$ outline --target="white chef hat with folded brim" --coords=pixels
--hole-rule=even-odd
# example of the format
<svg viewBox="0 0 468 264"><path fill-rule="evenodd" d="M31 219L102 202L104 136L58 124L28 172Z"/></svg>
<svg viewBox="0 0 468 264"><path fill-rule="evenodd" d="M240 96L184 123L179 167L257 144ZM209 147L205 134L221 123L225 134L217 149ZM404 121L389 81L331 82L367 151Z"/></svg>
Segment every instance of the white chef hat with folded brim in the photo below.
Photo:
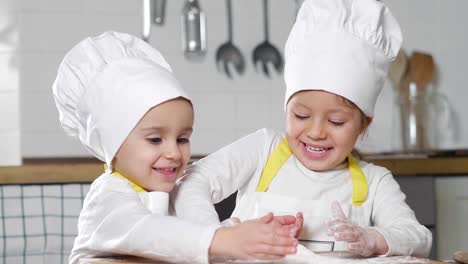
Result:
<svg viewBox="0 0 468 264"><path fill-rule="evenodd" d="M286 43L285 50L285 81L286 85L285 106L296 92L307 90L322 90L339 95L351 101L369 117L374 116L374 109L377 98L384 84L390 62L395 58L401 46L402 40L402 33L397 21L383 3L375 0L306 0L301 7Z"/></svg>
<svg viewBox="0 0 468 264"><path fill-rule="evenodd" d="M57 76L53 86L53 93L56 105L58 109L60 122L67 134L78 137L81 142L99 159L106 163L108 170L112 171L112 161L123 142L139 121L150 109L164 102L181 97L191 101L173 74L171 68L159 51L137 37L123 33L115 32L106 32L99 36L86 38L75 46L65 56L59 67Z"/></svg>

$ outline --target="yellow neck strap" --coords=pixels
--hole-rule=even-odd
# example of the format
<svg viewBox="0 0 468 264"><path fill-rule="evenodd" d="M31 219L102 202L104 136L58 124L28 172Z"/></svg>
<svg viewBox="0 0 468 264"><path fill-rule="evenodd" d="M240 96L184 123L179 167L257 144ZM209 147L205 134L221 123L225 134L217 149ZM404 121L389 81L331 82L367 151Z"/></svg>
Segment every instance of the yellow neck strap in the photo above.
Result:
<svg viewBox="0 0 468 264"><path fill-rule="evenodd" d="M268 158L266 165L262 172L257 188L256 192L265 192L268 188L273 179L283 165L289 158L293 154L288 144L287 139L283 139L279 145ZM368 186L366 177L362 170L359 166L357 162L351 154L348 157L349 170L351 175L352 181L352 204L355 206L361 206L364 201L366 200L368 192Z"/></svg>
<svg viewBox="0 0 468 264"><path fill-rule="evenodd" d="M117 177L127 180L133 189L137 192L148 192L140 186L130 180L122 175L118 172L115 171L111 173L111 175ZM104 167L106 171L107 167L104 163Z"/></svg>

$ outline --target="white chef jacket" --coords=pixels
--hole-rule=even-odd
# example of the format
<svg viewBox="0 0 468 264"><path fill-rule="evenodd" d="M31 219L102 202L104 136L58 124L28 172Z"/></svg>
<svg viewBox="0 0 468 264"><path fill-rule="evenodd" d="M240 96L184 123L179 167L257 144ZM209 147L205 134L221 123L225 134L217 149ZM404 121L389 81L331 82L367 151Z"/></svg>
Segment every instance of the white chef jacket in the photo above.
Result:
<svg viewBox="0 0 468 264"><path fill-rule="evenodd" d="M207 157L189 166L187 170L188 174L178 188L175 200L175 210L179 217L201 223L218 223L218 217L212 204L219 202L238 190L237 201L241 200L244 195L255 192L263 169L268 158L285 136L269 129L261 129L227 146ZM361 207L353 207L351 214L351 220L358 223L362 226L374 226L385 238L389 247L388 255L411 255L425 257L429 254L432 243L432 235L429 230L418 222L412 210L405 202L405 196L389 170L363 161L359 161L358 164L366 176L368 184L368 195ZM323 199L330 202L336 200L343 204L351 203L352 189L351 177L347 166L341 166L336 169L324 172L317 172L307 169L292 155L281 168L269 186L268 191L276 194L313 200Z"/></svg>
<svg viewBox="0 0 468 264"><path fill-rule="evenodd" d="M85 199L78 223L78 233L69 260L71 264L78 263L80 258L87 257L100 257L116 255L131 255L172 262L182 263L208 263L208 250L218 224L210 225L205 224L201 225L187 222L173 216L169 216L167 210L169 193L153 192L137 193L127 180L111 175L106 172L99 177L93 182Z"/></svg>

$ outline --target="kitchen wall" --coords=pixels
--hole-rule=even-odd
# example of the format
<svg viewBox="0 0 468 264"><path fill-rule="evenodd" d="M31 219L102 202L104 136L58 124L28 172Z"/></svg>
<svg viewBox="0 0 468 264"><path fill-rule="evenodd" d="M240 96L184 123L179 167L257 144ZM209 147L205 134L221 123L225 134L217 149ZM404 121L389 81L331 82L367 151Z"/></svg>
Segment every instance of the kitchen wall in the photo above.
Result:
<svg viewBox="0 0 468 264"><path fill-rule="evenodd" d="M114 1L110 0L102 1L85 0L81 1L69 0L45 0L37 1L27 0L22 2L17 10L20 40L19 44L21 68L20 66L21 93L21 149L24 157L86 156L88 152L74 139L65 135L58 121L58 114L53 101L51 88L56 75L58 66L67 51L87 36L99 34L107 30L116 30L135 34L139 34L141 27L141 12L140 1L128 0Z"/></svg>
<svg viewBox="0 0 468 264"><path fill-rule="evenodd" d="M141 35L141 2L133 0L25 0L21 1L0 0L0 127L0 164L18 163L21 157L88 156L86 150L75 140L65 135L58 122L58 116L51 93L51 88L58 65L66 52L82 38L109 30L115 30ZM203 62L187 62L181 51L181 39L180 16L183 0L169 0L167 5L165 26L152 26L151 44L161 50L173 68L176 74L193 98L196 112L196 125L193 140L193 154L206 154L258 128L269 127L280 130L284 128L283 99L283 80L280 74L270 79L255 71L251 61L253 48L263 40L261 1L233 1L234 17L234 42L241 48L247 63L247 71L243 76L230 80L216 70L214 55L216 50L226 39L225 1L199 0L207 16L208 52ZM467 108L465 101L468 95L465 85L468 38L462 27L468 23L468 18L463 12L468 9L468 0L385 0L404 29L404 48L408 54L415 49L433 54L438 67L437 90L446 95L451 104L455 120L450 125L458 131L453 139L447 138L440 143L441 148L468 147L468 121L462 117ZM399 134L395 104L395 94L388 82L377 102L376 116L367 136L360 144L360 149L366 151L385 151L399 148ZM295 0L270 0L270 26L272 43L282 50L295 15Z"/></svg>
<svg viewBox="0 0 468 264"><path fill-rule="evenodd" d="M434 142L436 149L468 148L468 121L464 116L468 109L466 102L468 91L465 87L466 65L468 58L468 52L465 48L468 44L468 37L465 28L468 23L468 18L464 11L468 6L468 1L458 0L413 0L409 1L401 0L386 0L384 2L388 5L399 22L403 32L404 40L403 47L408 55L415 50L429 53L433 55L436 66L436 78L434 84L431 88L446 97L450 105L450 114L445 116L441 113L442 118L438 121L431 119L432 126L438 129L438 141ZM375 123L371 130L369 137L370 141L367 145L367 149L385 150L398 149L400 146L398 126L395 120L395 97L392 89L388 88L383 90L377 104Z"/></svg>
<svg viewBox="0 0 468 264"><path fill-rule="evenodd" d="M18 38L18 31L15 1L0 1L0 165L16 165L21 164L20 127L19 78Z"/></svg>

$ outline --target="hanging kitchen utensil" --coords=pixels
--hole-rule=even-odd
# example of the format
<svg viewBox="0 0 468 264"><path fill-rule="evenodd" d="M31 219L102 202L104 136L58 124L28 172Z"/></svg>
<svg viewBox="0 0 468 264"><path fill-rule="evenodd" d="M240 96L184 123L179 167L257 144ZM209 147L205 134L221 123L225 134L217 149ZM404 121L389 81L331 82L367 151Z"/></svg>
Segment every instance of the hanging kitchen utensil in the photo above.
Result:
<svg viewBox="0 0 468 264"><path fill-rule="evenodd" d="M297 15L299 11L300 7L301 7L304 0L295 0L296 4L295 17L296 19L297 17Z"/></svg>
<svg viewBox="0 0 468 264"><path fill-rule="evenodd" d="M243 74L245 70L245 63L244 58L240 50L233 43L232 15L231 0L226 0L227 14L228 36L228 40L223 44L219 47L216 53L216 62L218 70L223 72L230 78L232 78L232 74L230 71L230 67L233 67L238 74Z"/></svg>
<svg viewBox="0 0 468 264"><path fill-rule="evenodd" d="M142 3L142 39L147 42L148 42L151 34L151 12L152 0L143 0Z"/></svg>
<svg viewBox="0 0 468 264"><path fill-rule="evenodd" d="M427 85L434 79L434 68L435 68L432 56L429 54L415 51L412 55L410 59L411 75L411 79L415 81L421 93L425 91Z"/></svg>
<svg viewBox="0 0 468 264"><path fill-rule="evenodd" d="M407 72L408 64L408 59L403 49L400 49L400 50L395 59L390 65L388 74L389 78L392 82L395 89L398 91L401 83Z"/></svg>
<svg viewBox="0 0 468 264"><path fill-rule="evenodd" d="M270 77L269 67L270 63L278 73L281 73L283 69L283 61L282 56L278 49L269 42L269 37L268 14L268 0L263 0L264 25L265 37L265 41L256 46L253 53L253 62L256 69L261 66L265 74Z"/></svg>
<svg viewBox="0 0 468 264"><path fill-rule="evenodd" d="M165 14L166 0L151 0L155 2L153 2L153 15L152 20L154 24L159 25L163 25L164 23L165 18Z"/></svg>
<svg viewBox="0 0 468 264"><path fill-rule="evenodd" d="M198 0L186 0L182 12L182 45L184 53L186 58L190 60L197 61L203 58L206 52L206 24L204 12L201 9Z"/></svg>

